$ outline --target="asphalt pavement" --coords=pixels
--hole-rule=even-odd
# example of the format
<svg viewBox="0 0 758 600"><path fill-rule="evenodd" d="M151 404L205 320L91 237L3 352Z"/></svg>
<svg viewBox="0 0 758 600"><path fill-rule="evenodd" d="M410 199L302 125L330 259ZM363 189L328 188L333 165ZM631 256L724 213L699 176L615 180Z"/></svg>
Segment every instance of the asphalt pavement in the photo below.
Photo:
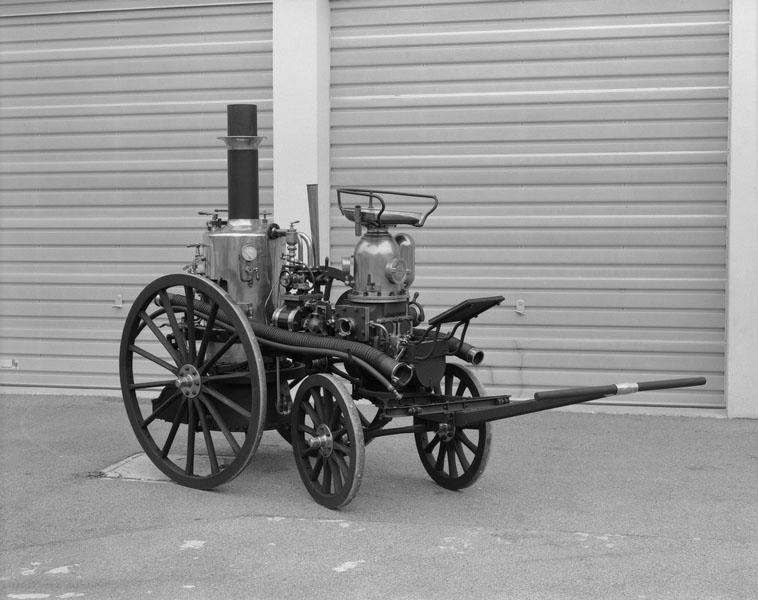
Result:
<svg viewBox="0 0 758 600"><path fill-rule="evenodd" d="M662 599L758 598L758 421L694 417L601 414L551 411L493 423L493 447L487 469L476 485L457 493L438 488L422 470L411 435L375 439L367 448L365 475L359 494L344 510L334 512L315 504L301 484L289 445L274 432L266 432L251 465L235 480L212 491L193 490L149 476L131 478L120 468L141 465L140 450L119 401L101 397L0 395L0 598L169 599L288 598L373 599L506 599L601 598Z"/></svg>

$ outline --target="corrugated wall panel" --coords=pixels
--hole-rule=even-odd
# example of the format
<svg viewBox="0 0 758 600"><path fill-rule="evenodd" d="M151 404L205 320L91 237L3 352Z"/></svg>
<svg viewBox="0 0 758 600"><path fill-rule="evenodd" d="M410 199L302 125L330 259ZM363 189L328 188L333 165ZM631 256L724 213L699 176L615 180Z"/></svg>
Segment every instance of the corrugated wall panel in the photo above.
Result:
<svg viewBox="0 0 758 600"><path fill-rule="evenodd" d="M226 207L226 150L217 137L226 134L226 103L253 102L259 105L259 131L268 138L261 150L261 210L272 210L272 84L271 3L196 1L178 3L97 2L86 1L2 3L0 138L2 193L0 220L0 355L4 365L17 359L18 369L0 369L0 385L118 388L118 348L124 319L131 300L156 276L181 270L193 254L185 245L199 241L206 219L197 211ZM113 307L120 295L124 307Z"/></svg>
<svg viewBox="0 0 758 600"><path fill-rule="evenodd" d="M526 2L375 0L332 1L332 185L435 192L441 205L422 230L411 231L417 242L417 290L431 315L468 296L506 295L505 304L475 320L469 336L487 351L486 366L477 371L490 391L524 394L546 388L706 374L707 388L628 397L630 402L723 407L725 251L729 3L725 0L637 0L534 0ZM351 227L333 207L332 218L333 257L350 254L355 241ZM516 301L525 301L526 314L515 313Z"/></svg>

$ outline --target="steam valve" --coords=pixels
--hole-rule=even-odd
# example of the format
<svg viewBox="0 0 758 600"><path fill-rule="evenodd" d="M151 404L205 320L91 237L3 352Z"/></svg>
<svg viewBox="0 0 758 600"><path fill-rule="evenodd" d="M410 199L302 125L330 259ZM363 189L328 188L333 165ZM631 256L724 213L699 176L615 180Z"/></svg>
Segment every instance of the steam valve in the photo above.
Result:
<svg viewBox="0 0 758 600"><path fill-rule="evenodd" d="M298 233L295 225L300 222L298 221L291 222L289 227L284 234L287 247L287 260L295 263L298 249Z"/></svg>
<svg viewBox="0 0 758 600"><path fill-rule="evenodd" d="M224 212L225 213L229 211L226 209L213 209L213 212L203 211L199 211L198 214L204 216L211 216L211 220L207 221L206 226L208 231L214 231L224 227L228 222L219 216L219 213Z"/></svg>
<svg viewBox="0 0 758 600"><path fill-rule="evenodd" d="M187 272L200 275L204 275L206 271L206 258L201 248L206 248L207 244L198 243L193 244L187 244L187 248L195 247L195 253L191 264L188 265L183 269Z"/></svg>

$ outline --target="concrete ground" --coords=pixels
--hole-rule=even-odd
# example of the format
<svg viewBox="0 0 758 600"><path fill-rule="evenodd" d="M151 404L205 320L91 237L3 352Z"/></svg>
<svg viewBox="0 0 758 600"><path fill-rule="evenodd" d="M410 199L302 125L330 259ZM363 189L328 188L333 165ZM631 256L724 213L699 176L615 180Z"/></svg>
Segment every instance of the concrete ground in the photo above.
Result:
<svg viewBox="0 0 758 600"><path fill-rule="evenodd" d="M493 423L493 447L487 471L472 488L453 493L436 486L423 471L410 436L376 439L367 449L365 478L358 496L346 509L334 513L315 504L302 486L288 445L275 433L267 431L252 464L233 482L207 493L164 482L148 482L102 477L103 470L140 452L120 402L94 397L0 396L0 591L0 598L130 598L352 598L444 599L449 598L611 598L652 599L758 598L758 421L684 417L615 415L552 411Z"/></svg>

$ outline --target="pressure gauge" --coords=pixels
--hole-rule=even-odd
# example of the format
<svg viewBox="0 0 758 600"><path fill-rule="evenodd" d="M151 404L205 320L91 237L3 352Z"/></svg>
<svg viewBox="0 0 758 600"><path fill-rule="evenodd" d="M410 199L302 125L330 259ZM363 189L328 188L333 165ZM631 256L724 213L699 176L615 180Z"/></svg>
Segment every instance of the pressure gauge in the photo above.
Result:
<svg viewBox="0 0 758 600"><path fill-rule="evenodd" d="M243 259L248 262L254 261L258 257L258 252L255 246L251 245L244 245L241 249L241 255Z"/></svg>

